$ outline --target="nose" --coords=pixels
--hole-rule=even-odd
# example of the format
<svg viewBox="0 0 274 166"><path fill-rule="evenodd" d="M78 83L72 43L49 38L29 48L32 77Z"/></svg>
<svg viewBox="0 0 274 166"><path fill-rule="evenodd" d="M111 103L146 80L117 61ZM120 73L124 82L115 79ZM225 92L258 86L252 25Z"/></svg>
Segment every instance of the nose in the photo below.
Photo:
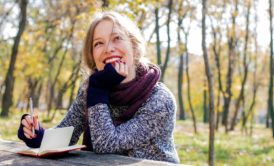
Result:
<svg viewBox="0 0 274 166"><path fill-rule="evenodd" d="M114 52L115 48L113 43L110 41L109 41L106 46L105 51L105 53L110 53Z"/></svg>

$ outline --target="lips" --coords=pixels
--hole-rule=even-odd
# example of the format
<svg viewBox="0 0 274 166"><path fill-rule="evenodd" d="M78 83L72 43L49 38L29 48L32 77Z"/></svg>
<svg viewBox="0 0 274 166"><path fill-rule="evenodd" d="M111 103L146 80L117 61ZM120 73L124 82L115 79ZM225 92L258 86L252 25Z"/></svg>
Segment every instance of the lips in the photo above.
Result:
<svg viewBox="0 0 274 166"><path fill-rule="evenodd" d="M109 56L111 57L107 57L106 60L105 58L103 62L106 64L109 63L113 63L122 59L122 57L120 56Z"/></svg>

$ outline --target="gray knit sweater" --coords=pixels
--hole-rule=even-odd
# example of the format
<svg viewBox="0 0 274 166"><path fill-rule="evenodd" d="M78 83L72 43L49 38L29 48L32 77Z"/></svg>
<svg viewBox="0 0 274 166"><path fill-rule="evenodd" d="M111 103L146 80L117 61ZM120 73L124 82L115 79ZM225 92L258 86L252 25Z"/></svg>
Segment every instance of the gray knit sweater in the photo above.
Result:
<svg viewBox="0 0 274 166"><path fill-rule="evenodd" d="M116 127L113 125L112 118L118 116L127 109L127 106L118 107L113 105L98 104L89 108L88 111L89 127L91 135L91 139L94 152L99 153L106 153L125 154L131 157L133 157L179 163L178 156L174 145L173 132L175 124L176 106L174 97L165 85L161 83L157 83L150 96L146 102L142 104L142 105L135 114L133 118L125 123L123 123ZM80 136L84 130L85 120L86 90L89 83L85 82L80 86L77 97L71 106L66 116L57 127L75 126L74 132L70 144L76 144Z"/></svg>

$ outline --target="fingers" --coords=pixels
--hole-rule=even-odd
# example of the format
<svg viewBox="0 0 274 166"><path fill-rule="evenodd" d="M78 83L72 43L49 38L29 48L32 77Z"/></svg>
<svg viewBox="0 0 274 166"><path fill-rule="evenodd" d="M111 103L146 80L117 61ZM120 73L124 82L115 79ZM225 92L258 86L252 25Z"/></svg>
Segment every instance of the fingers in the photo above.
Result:
<svg viewBox="0 0 274 166"><path fill-rule="evenodd" d="M121 75L125 77L127 77L128 73L128 66L125 62L119 61L120 62L115 62L115 70Z"/></svg>
<svg viewBox="0 0 274 166"><path fill-rule="evenodd" d="M29 115L25 117L22 121L23 122L21 122L24 127L23 126L24 135L29 139L35 138L36 136L36 135L32 133L32 127L34 126L36 130L39 130L39 125L38 116L35 116L34 119L33 117L34 121L32 120L31 115L30 117Z"/></svg>
<svg viewBox="0 0 274 166"><path fill-rule="evenodd" d="M33 135L32 131L25 127L23 127L24 135L29 139L35 138L37 136L35 134Z"/></svg>
<svg viewBox="0 0 274 166"><path fill-rule="evenodd" d="M28 123L26 119L23 119L22 121L22 125L27 128L30 129L31 129L31 125Z"/></svg>

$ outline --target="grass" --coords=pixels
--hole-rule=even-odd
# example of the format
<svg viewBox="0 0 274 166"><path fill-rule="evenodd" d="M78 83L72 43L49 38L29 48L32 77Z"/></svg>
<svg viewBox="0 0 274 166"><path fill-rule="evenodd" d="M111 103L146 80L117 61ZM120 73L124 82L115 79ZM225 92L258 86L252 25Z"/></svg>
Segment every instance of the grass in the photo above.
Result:
<svg viewBox="0 0 274 166"><path fill-rule="evenodd" d="M246 165L250 166L267 165L274 165L274 140L271 134L271 130L267 129L260 125L254 125L253 136L245 135L238 129L227 134L221 130L215 133L215 161L216 165ZM198 124L198 134L193 134L192 127L192 123L189 121L177 121L176 130L174 136L181 163L195 165L206 165L208 158L208 125L202 124Z"/></svg>
<svg viewBox="0 0 274 166"><path fill-rule="evenodd" d="M265 129L264 126L259 125L255 125L252 136L245 135L238 129L227 134L222 129L215 134L215 165L244 165L253 166L274 165L274 140L269 129ZM208 125L200 123L198 125L198 134L193 134L192 121L177 121L176 128L174 135L176 147L182 164L199 165L207 165L208 155ZM17 137L17 132L22 112L13 112L9 118L0 118L0 139L19 141ZM67 112L63 110L56 114L56 118L51 122L47 122L46 113L39 113L39 118L45 128L48 128L57 125ZM82 143L81 139L78 143Z"/></svg>

